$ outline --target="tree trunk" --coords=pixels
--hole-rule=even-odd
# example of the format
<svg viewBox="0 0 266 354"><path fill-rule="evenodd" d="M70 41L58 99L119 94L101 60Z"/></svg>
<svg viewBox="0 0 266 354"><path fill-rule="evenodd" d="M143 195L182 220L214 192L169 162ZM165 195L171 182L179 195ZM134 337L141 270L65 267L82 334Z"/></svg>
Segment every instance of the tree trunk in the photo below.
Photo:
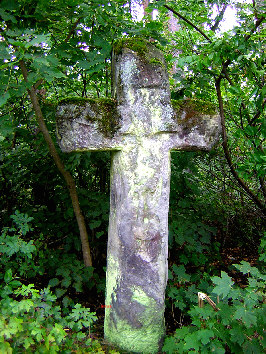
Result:
<svg viewBox="0 0 266 354"><path fill-rule="evenodd" d="M50 153L59 171L62 175L67 185L68 190L71 198L72 204L78 225L80 234L80 238L82 246L83 259L85 266L92 266L92 262L87 230L86 229L85 220L80 207L77 193L75 183L70 173L66 170L64 165L58 153L52 140L49 132L46 126L38 99L33 85L28 91L30 96L31 102L32 103L41 132L42 132L48 147ZM22 59L20 65L24 79L27 83L27 77L28 75L25 63Z"/></svg>
<svg viewBox="0 0 266 354"><path fill-rule="evenodd" d="M147 14L146 10L148 6L150 1L148 0L143 0L142 3L144 11L144 14L147 15Z"/></svg>

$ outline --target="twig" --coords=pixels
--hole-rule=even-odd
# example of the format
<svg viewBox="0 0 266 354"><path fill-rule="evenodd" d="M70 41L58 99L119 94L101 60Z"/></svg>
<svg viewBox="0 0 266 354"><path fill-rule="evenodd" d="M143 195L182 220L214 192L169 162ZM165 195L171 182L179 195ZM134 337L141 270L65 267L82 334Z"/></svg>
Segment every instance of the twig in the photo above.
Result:
<svg viewBox="0 0 266 354"><path fill-rule="evenodd" d="M65 168L64 164L59 155L56 149L52 139L46 125L36 92L33 85L28 90L28 91L33 108L41 131L47 144L50 153L58 169L65 181L71 198L72 204L78 225L80 233L80 241L81 239L83 257L85 266L92 266L91 252L90 249L87 232L85 224L85 220L80 208L77 192L74 180L70 173ZM28 82L28 72L24 60L20 60L19 64L20 64L21 71L25 82Z"/></svg>
<svg viewBox="0 0 266 354"><path fill-rule="evenodd" d="M179 13L169 6L167 5L163 5L165 8L172 12L181 19L187 23L191 26L198 32L206 39L211 43L212 43L211 39L199 28L195 25L189 20Z"/></svg>
<svg viewBox="0 0 266 354"><path fill-rule="evenodd" d="M225 11L228 5L227 4L223 4L223 7L221 11L218 15L214 24L211 28L212 31L215 32L223 18Z"/></svg>
<svg viewBox="0 0 266 354"><path fill-rule="evenodd" d="M217 312L220 310L216 305L210 298L210 297L205 294L206 293L198 292L198 297L199 307L203 308L203 300L205 300L211 305L213 309Z"/></svg>
<svg viewBox="0 0 266 354"><path fill-rule="evenodd" d="M65 37L64 43L67 43L71 36L74 32L79 23L82 18L83 17L79 17L73 25L70 30L66 38Z"/></svg>
<svg viewBox="0 0 266 354"><path fill-rule="evenodd" d="M261 23L265 21L266 20L262 17L258 19L255 24L254 28L250 31L251 33L247 35L245 35L244 39L247 40L251 37L251 36L256 30L260 25Z"/></svg>
<svg viewBox="0 0 266 354"><path fill-rule="evenodd" d="M260 208L264 215L265 213L266 215L266 209L262 202L260 200L250 189L246 184L239 176L234 167L228 147L228 142L226 129L225 122L225 118L223 102L220 84L221 86L222 75L220 75L220 77L215 81L215 85L219 104L219 108L221 120L222 132L222 136L223 140L222 144L225 156L231 172L234 177L238 183L247 193L256 205Z"/></svg>

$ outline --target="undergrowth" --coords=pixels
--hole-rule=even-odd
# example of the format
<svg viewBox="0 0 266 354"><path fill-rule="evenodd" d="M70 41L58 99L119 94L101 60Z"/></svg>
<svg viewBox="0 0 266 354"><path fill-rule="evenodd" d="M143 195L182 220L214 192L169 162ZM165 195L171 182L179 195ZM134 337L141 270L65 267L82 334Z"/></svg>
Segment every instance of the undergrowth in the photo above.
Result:
<svg viewBox="0 0 266 354"><path fill-rule="evenodd" d="M64 295L68 288L72 286L78 291L82 291L82 282L83 266L78 267L78 262L73 264L73 274L68 270L63 271L64 263L56 269L57 278L50 279L50 283L47 287L40 289L30 281L39 272L44 273L44 263L40 265L34 263L39 260L37 254L41 249L38 243L34 244L32 240L25 240L27 233L33 228L30 224L32 218L17 211L11 217L14 221L14 227L4 228L0 237L0 277L1 281L0 290L0 353L19 353L23 352L46 353L54 353L61 352L65 353L80 352L103 352L98 341L91 338L91 329L97 318L96 313L78 303L74 303L72 299ZM50 290L58 285L54 292Z"/></svg>
<svg viewBox="0 0 266 354"><path fill-rule="evenodd" d="M200 282L191 284L191 277L186 271L184 266L173 266L173 273L170 274L170 282L168 290L168 295L172 300L175 306L186 313L187 318L185 323L180 322L174 334L166 338L164 343L163 350L166 353L187 353L191 352L202 353L261 353L266 349L265 330L265 320L266 316L265 299L265 285L266 275L256 267L251 266L248 262L243 261L239 264L233 264L231 271L236 277L240 272L246 283L241 286L237 284L232 279L226 272L222 271L220 276L215 276L209 277L204 273ZM205 291L208 299L211 299L216 304L215 309L207 303L204 307L199 307L198 302L199 298L197 292ZM259 267L262 268L265 263L265 236L260 245L260 256L258 262Z"/></svg>

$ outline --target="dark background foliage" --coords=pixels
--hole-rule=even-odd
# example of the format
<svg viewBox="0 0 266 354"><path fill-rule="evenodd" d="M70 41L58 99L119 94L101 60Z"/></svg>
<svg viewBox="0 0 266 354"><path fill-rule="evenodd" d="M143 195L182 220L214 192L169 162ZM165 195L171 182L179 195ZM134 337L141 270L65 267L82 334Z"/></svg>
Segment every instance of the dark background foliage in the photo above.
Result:
<svg viewBox="0 0 266 354"><path fill-rule="evenodd" d="M110 159L109 153L73 153L68 155L62 154L56 144L55 112L58 101L70 97L111 97L111 49L115 40L124 36L147 38L163 51L169 68L172 97L176 99L193 98L214 102L223 118L223 134L217 147L209 153L183 152L172 153L172 166L169 223L169 280L166 295L166 313L167 335L177 330L178 335L168 337L163 348L167 352L199 351L203 345L217 352L262 352L262 329L260 325L264 276L259 270L263 267L265 207L265 157L263 145L265 137L264 94L263 16L260 2L235 4L240 25L227 32L219 32L223 11L232 2L210 1L155 1L146 9L144 21L132 20L130 2L125 1L35 0L2 0L0 4L0 146L0 220L2 231L0 238L0 306L2 310L0 321L0 351L11 348L36 350L39 341L45 351L71 350L75 345L79 350L97 352L117 352L114 348L108 348L101 342L104 310L101 306L104 302L106 254L109 206L109 181ZM65 180L59 172L50 153L36 114L34 103L27 93L33 88L47 128L65 169L73 178L87 229L93 267L84 267L79 229ZM197 306L197 291L221 296L223 311L228 317L216 319L208 309L203 313ZM176 31L170 31L168 24L170 14L178 19ZM27 69L27 80L23 79L21 62ZM156 20L150 15L155 8L159 11ZM99 321L88 331L95 319L93 312L97 314ZM219 335L211 331L213 326L219 326ZM239 346L232 339L237 332L239 337ZM219 15L212 17L214 7L218 9ZM31 323L39 328L36 333L32 331ZM226 286L232 292L222 293ZM241 266L231 266L242 261Z"/></svg>

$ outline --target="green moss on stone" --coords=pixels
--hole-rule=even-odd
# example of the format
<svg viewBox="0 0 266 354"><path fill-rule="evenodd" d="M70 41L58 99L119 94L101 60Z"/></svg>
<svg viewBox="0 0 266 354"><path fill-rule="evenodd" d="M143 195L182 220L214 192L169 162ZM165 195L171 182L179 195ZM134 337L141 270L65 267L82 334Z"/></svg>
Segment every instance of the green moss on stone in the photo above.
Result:
<svg viewBox="0 0 266 354"><path fill-rule="evenodd" d="M176 119L179 125L183 127L183 132L189 133L193 128L198 127L203 134L205 130L206 117L213 116L217 114L216 107L213 103L195 99L186 99L184 100L171 100L174 110L176 114Z"/></svg>
<svg viewBox="0 0 266 354"><path fill-rule="evenodd" d="M137 37L134 37L130 38L123 38L118 40L114 43L113 48L115 54L118 55L122 54L122 52L123 48L127 48L135 52L145 61L150 64L153 64L165 67L164 58L163 54L161 53L159 59L158 54L159 50L153 45L146 40L142 38Z"/></svg>
<svg viewBox="0 0 266 354"><path fill-rule="evenodd" d="M212 103L212 102L200 100L198 99L186 99L182 100L171 100L172 105L175 110L175 111L179 112L183 110L184 110L192 115L198 114L207 115L215 115L217 110L215 104Z"/></svg>
<svg viewBox="0 0 266 354"><path fill-rule="evenodd" d="M144 55L148 52L147 43L149 43L145 40L137 37L132 37L134 38L123 38L116 41L113 46L113 49L116 55L120 55L122 52L123 48L128 48L139 54L141 56L146 56Z"/></svg>
<svg viewBox="0 0 266 354"><path fill-rule="evenodd" d="M112 313L116 327L114 328L111 321L106 318L104 327L105 337L110 343L118 345L120 349L133 353L140 353L147 354L158 353L160 344L165 334L164 327L164 308L159 308L154 299L146 294L146 292L140 287L133 285L131 302L128 304L137 302L143 306L143 313L139 315L138 319L142 326L136 327L128 322L130 320L122 318L114 312ZM157 321L151 321L154 317L154 313L157 313ZM112 312L111 308L110 312Z"/></svg>
<svg viewBox="0 0 266 354"><path fill-rule="evenodd" d="M117 104L115 100L111 99L102 99L98 100L93 104L95 109L95 110L99 109L99 128L102 133L107 137L112 137L118 129L119 127L119 117L117 109Z"/></svg>
<svg viewBox="0 0 266 354"><path fill-rule="evenodd" d="M151 64L156 64L162 66L164 66L164 63L160 60L157 58L151 58L150 61Z"/></svg>
<svg viewBox="0 0 266 354"><path fill-rule="evenodd" d="M148 325L144 323L141 329L136 329L129 325L127 321L116 318L116 329L112 326L105 324L104 328L105 334L105 339L112 344L117 345L120 350L124 350L128 353L132 353L153 354L158 353L159 349L159 345L165 335L162 324L149 324L149 317L147 317L147 321Z"/></svg>
<svg viewBox="0 0 266 354"><path fill-rule="evenodd" d="M93 99L91 99L82 97L78 97L70 96L71 97L67 97L59 101L59 105L68 104L84 105L88 102L91 102L89 101Z"/></svg>

